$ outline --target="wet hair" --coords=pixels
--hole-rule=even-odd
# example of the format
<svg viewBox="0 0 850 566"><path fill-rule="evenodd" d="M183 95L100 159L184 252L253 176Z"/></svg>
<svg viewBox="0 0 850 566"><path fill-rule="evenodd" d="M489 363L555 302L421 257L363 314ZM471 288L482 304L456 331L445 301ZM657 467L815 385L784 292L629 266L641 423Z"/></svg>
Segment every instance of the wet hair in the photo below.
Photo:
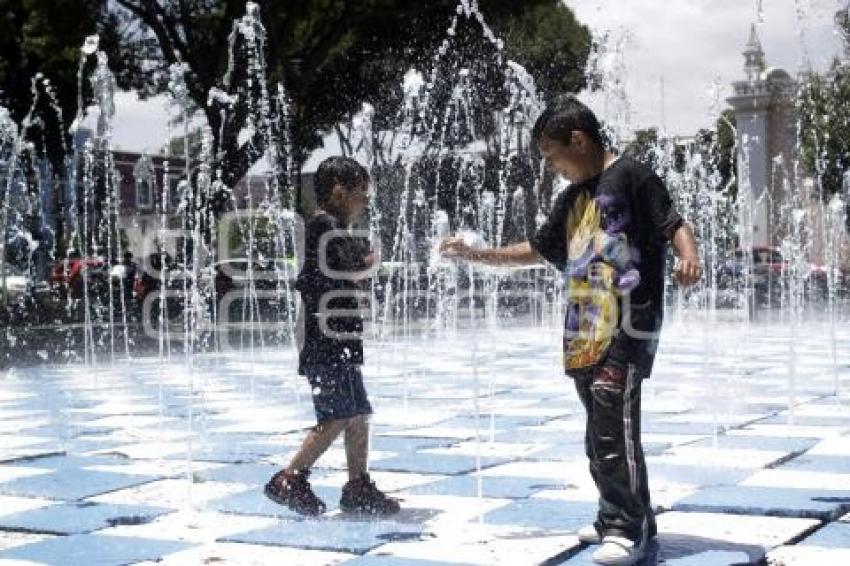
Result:
<svg viewBox="0 0 850 566"><path fill-rule="evenodd" d="M560 142L565 145L569 145L574 131L584 132L588 137L600 146L605 147L605 143L601 125L594 113L585 105L572 95L559 95L553 98L535 122L532 132L533 147L536 148L543 137Z"/></svg>
<svg viewBox="0 0 850 566"><path fill-rule="evenodd" d="M369 174L366 168L352 158L335 156L325 159L319 166L316 173L314 186L317 203L320 206L326 203L336 185L340 185L347 189L352 189L361 184L369 182Z"/></svg>

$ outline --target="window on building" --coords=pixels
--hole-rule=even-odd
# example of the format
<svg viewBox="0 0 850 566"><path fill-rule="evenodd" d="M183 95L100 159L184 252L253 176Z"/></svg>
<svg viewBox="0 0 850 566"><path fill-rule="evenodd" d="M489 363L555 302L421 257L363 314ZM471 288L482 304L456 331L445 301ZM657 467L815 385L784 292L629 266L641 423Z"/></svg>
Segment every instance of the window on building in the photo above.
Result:
<svg viewBox="0 0 850 566"><path fill-rule="evenodd" d="M180 204L182 197L181 177L172 174L169 178L169 203L172 210L176 211Z"/></svg>
<svg viewBox="0 0 850 566"><path fill-rule="evenodd" d="M153 204L153 200L152 189L150 179L145 178L136 180L136 195L137 205L139 208L148 209L152 208Z"/></svg>
<svg viewBox="0 0 850 566"><path fill-rule="evenodd" d="M142 155L135 165L133 173L135 181L136 193L136 206L140 209L151 209L154 205L154 196L153 194L155 181L153 165L148 155Z"/></svg>

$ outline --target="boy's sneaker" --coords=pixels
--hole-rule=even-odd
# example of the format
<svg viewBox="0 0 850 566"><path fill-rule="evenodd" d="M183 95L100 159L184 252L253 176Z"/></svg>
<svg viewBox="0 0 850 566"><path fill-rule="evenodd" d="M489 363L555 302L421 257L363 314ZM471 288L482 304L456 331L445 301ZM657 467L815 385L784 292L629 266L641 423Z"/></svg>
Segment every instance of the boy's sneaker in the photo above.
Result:
<svg viewBox="0 0 850 566"><path fill-rule="evenodd" d="M389 497L379 490L367 474L363 474L358 478L351 480L343 486L340 502L340 507L343 512L382 516L392 515L400 510L399 502L395 499Z"/></svg>
<svg viewBox="0 0 850 566"><path fill-rule="evenodd" d="M602 540L602 538L594 524L590 524L580 528L577 532L578 539L583 543L591 545L599 544Z"/></svg>
<svg viewBox="0 0 850 566"><path fill-rule="evenodd" d="M580 528L577 532L577 536L580 542L591 545L602 543L602 537L599 533L594 524L590 524ZM647 540L651 540L657 536L657 525L654 515L651 515L648 520L647 533Z"/></svg>
<svg viewBox="0 0 850 566"><path fill-rule="evenodd" d="M605 536L602 540L602 544L593 554L593 559L595 563L607 565L626 566L635 564L643 558L645 554L646 540L644 536L638 544L627 538L619 536Z"/></svg>
<svg viewBox="0 0 850 566"><path fill-rule="evenodd" d="M308 481L309 471L296 472L292 473L282 470L273 476L265 486L264 491L266 496L274 502L287 507L293 511L302 515L317 516L323 514L326 510L326 505L314 494Z"/></svg>

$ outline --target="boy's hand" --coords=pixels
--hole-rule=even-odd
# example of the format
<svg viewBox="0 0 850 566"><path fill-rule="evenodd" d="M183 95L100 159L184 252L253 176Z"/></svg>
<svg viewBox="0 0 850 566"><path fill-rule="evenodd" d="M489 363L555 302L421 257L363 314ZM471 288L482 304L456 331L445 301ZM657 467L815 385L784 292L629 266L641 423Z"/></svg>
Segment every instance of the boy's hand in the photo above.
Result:
<svg viewBox="0 0 850 566"><path fill-rule="evenodd" d="M683 287L687 287L695 284L702 278L702 267L700 259L695 256L691 257L680 257L677 262L674 268L674 278L679 285Z"/></svg>
<svg viewBox="0 0 850 566"><path fill-rule="evenodd" d="M468 259L474 249L466 243L462 237L449 237L441 240L439 247L440 254L447 258L462 259Z"/></svg>
<svg viewBox="0 0 850 566"><path fill-rule="evenodd" d="M370 269L381 263L381 257L380 252L376 251L371 251L364 259L364 264L365 262L366 269Z"/></svg>

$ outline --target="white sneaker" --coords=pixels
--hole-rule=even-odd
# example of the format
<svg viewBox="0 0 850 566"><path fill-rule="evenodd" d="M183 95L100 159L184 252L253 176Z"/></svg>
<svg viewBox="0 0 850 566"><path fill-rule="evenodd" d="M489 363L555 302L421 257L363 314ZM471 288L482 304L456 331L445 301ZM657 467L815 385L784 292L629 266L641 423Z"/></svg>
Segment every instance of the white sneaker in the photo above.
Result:
<svg viewBox="0 0 850 566"><path fill-rule="evenodd" d="M577 532L578 539L583 543L592 545L601 543L602 539L595 526L592 524L581 527Z"/></svg>
<svg viewBox="0 0 850 566"><path fill-rule="evenodd" d="M593 561L599 564L621 566L633 565L642 559L645 554L645 538L638 544L624 537L616 536L607 536L602 539L602 544L593 554Z"/></svg>

